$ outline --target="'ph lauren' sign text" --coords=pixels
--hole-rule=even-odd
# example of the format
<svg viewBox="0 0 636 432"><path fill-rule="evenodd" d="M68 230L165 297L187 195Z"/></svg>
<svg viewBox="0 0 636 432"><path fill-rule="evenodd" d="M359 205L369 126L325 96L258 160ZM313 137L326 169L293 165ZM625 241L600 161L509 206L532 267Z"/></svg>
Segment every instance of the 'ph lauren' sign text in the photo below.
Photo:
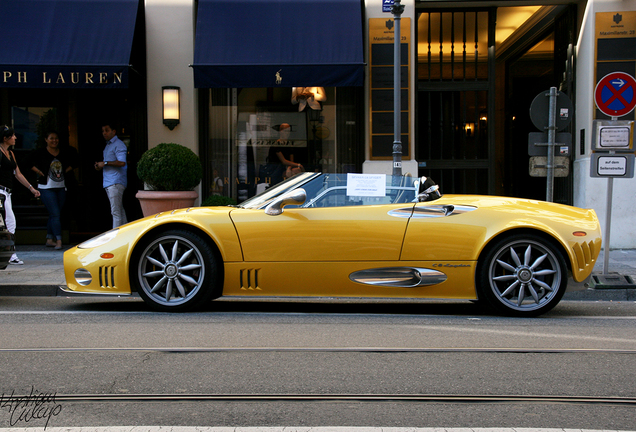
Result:
<svg viewBox="0 0 636 432"><path fill-rule="evenodd" d="M105 67L101 68L93 67L48 67L44 66L8 67L4 66L1 71L0 78L0 87L19 88L128 88L128 67Z"/></svg>

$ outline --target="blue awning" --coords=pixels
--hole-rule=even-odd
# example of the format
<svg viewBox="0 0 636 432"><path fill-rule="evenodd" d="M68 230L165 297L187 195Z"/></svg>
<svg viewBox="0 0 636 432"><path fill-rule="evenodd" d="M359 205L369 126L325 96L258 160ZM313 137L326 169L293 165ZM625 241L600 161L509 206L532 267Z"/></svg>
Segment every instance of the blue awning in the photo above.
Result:
<svg viewBox="0 0 636 432"><path fill-rule="evenodd" d="M4 35L3 42L0 46L0 87L27 88L127 88L131 50L139 0L0 0L0 8L2 19L0 26Z"/></svg>
<svg viewBox="0 0 636 432"><path fill-rule="evenodd" d="M362 0L199 0L193 68L195 87L200 88L322 86L362 86L364 78Z"/></svg>

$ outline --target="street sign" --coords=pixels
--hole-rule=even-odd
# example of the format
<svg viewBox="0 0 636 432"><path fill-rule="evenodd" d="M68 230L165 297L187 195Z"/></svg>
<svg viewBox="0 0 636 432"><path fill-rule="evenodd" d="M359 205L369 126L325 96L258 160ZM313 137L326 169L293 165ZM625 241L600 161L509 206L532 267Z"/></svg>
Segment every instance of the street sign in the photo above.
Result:
<svg viewBox="0 0 636 432"><path fill-rule="evenodd" d="M549 111L550 103L549 92L543 91L536 96L531 104L530 111L530 117L535 127L541 131L547 130L549 123ZM573 106L570 99L566 94L559 91L557 92L556 109L556 125L558 131L565 129L570 123L573 117Z"/></svg>
<svg viewBox="0 0 636 432"><path fill-rule="evenodd" d="M529 161L529 173L531 177L547 177L548 173L548 159L544 156L532 156ZM556 156L553 161L554 165L554 177L567 177L569 174L570 161L568 156Z"/></svg>
<svg viewBox="0 0 636 432"><path fill-rule="evenodd" d="M593 125L593 140L592 151L602 151L633 152L633 127L634 121L604 120L594 120Z"/></svg>
<svg viewBox="0 0 636 432"><path fill-rule="evenodd" d="M388 13L392 12L392 8L394 4L394 0L382 0L382 11L385 13L389 12Z"/></svg>
<svg viewBox="0 0 636 432"><path fill-rule="evenodd" d="M635 154L620 154L598 153L592 153L592 168L591 177L622 178L634 178L634 166Z"/></svg>
<svg viewBox="0 0 636 432"><path fill-rule="evenodd" d="M636 80L629 74L622 72L614 72L607 75L600 80L597 85L594 94L595 103L600 111L604 114L611 117L621 117L631 112L636 106L636 97L635 93L636 85Z"/></svg>
<svg viewBox="0 0 636 432"><path fill-rule="evenodd" d="M546 201L553 202L554 178L569 175L569 161L568 156L554 156L557 141L556 132L565 129L570 123L574 114L572 103L567 95L559 91L553 86L546 92L539 93L532 102L530 108L530 117L534 125L541 131L546 133L547 139L538 145L546 145L545 157L533 155L530 159L530 175L534 177L546 176ZM564 154L570 154L569 146L562 146L560 151ZM530 155L534 149L536 140L529 147ZM555 159L560 159L559 163Z"/></svg>
<svg viewBox="0 0 636 432"><path fill-rule="evenodd" d="M529 156L547 156L548 140L548 136L547 132L530 132L528 142L528 152ZM567 156L571 154L572 143L571 134L563 132L558 134L557 132L554 147L554 156Z"/></svg>

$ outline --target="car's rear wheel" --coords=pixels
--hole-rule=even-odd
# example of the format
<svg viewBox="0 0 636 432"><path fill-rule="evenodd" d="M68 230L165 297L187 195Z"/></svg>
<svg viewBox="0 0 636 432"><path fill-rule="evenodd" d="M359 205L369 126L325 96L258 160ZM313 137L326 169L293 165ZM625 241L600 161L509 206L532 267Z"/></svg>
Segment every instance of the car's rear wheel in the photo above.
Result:
<svg viewBox="0 0 636 432"><path fill-rule="evenodd" d="M498 312L508 315L526 317L537 316L550 310L560 301L566 289L568 272L566 263L560 250L552 241L533 234L520 234L507 237L498 241L488 249L480 262L477 277L478 289L481 297Z"/></svg>
<svg viewBox="0 0 636 432"><path fill-rule="evenodd" d="M131 264L132 280L136 287L139 294L151 308L160 311L182 311L191 310L210 300L214 292L214 285L216 281L217 263L213 252L210 246L200 235L184 230L172 230L152 235L141 247L141 251Z"/></svg>

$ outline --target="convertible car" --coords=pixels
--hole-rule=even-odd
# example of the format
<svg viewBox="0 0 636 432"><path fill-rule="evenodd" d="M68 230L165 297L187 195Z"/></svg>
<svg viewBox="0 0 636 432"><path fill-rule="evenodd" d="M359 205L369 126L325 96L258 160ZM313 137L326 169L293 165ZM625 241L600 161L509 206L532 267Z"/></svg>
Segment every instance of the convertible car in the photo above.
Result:
<svg viewBox="0 0 636 432"><path fill-rule="evenodd" d="M188 311L220 296L263 297L310 297L467 299L487 304L497 313L519 316L535 316L554 308L567 289L583 289L589 279L601 247L600 227L594 211L535 200L473 195L443 195L431 179L367 174L330 174L306 172L293 177L236 206L187 208L156 214L101 234L67 251L63 257L68 291L120 295L137 292L151 308L161 311Z"/></svg>

